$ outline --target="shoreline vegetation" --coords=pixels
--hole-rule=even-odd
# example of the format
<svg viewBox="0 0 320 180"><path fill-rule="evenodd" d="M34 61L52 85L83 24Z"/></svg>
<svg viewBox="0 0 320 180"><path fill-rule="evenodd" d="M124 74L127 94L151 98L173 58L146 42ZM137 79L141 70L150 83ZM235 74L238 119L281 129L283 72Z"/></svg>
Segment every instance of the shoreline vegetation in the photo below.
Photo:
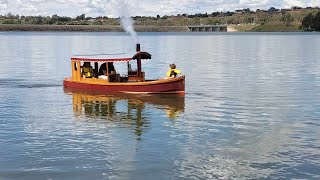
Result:
<svg viewBox="0 0 320 180"><path fill-rule="evenodd" d="M0 24L0 31L35 31L42 32L40 31L47 32L45 31L62 32L124 32L123 28L120 26L97 25L32 25L10 24ZM189 32L189 30L187 26L135 26L135 31L138 32Z"/></svg>
<svg viewBox="0 0 320 180"><path fill-rule="evenodd" d="M188 26L209 26L222 25L227 26L228 32L288 32L311 31L320 31L320 7L307 7L305 8L294 6L289 9L279 9L272 7L267 10L258 9L255 11L250 10L249 8L236 10L233 12L223 12L201 13L190 15L186 13L168 16L163 16L157 15L156 17L148 16L136 16L132 17L134 21L134 27L137 32L190 32ZM120 25L120 18L110 18L106 16L92 17L88 17L84 14L79 15L74 18L70 17L54 15L52 16L26 16L14 15L10 13L4 15L0 15L0 31L41 31L84 32L124 32L123 28Z"/></svg>

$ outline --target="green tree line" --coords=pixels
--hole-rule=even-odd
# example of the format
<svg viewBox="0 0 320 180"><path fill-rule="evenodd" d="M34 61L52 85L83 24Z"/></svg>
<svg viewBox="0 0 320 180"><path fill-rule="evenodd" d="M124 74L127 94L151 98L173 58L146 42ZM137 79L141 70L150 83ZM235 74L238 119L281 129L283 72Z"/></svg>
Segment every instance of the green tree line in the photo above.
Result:
<svg viewBox="0 0 320 180"><path fill-rule="evenodd" d="M302 21L302 23L301 28L305 30L306 31L320 31L320 11L315 14L311 13L309 13Z"/></svg>
<svg viewBox="0 0 320 180"><path fill-rule="evenodd" d="M51 15L53 16L32 16L14 15L10 13L9 13L5 15L0 15L0 24L23 24L44 25L105 25L101 22L104 22L106 26L107 25L118 25L119 23L114 19L110 19L106 16L101 16L94 18L90 17L86 17L86 15L84 14L79 15L74 18L69 17L65 16Z"/></svg>
<svg viewBox="0 0 320 180"><path fill-rule="evenodd" d="M305 9L297 11L290 10L288 11L276 11L275 8L271 8L267 11L258 11L254 12L249 9L244 9L241 13L231 12L198 13L193 15L187 14L178 14L175 16L162 16L158 15L154 17L150 16L138 16L132 17L134 20L135 26L177 26L206 25L221 25L225 24L244 25L251 25L258 28L251 30L256 31L260 30L265 31L299 31L303 30L308 31L320 31L320 11L317 9ZM0 15L0 24L9 24L54 25L95 25L118 26L120 25L119 18L108 18L107 16L91 17L87 17L84 13L75 17L70 17L54 15L50 16L32 16L14 15L9 13L5 15Z"/></svg>

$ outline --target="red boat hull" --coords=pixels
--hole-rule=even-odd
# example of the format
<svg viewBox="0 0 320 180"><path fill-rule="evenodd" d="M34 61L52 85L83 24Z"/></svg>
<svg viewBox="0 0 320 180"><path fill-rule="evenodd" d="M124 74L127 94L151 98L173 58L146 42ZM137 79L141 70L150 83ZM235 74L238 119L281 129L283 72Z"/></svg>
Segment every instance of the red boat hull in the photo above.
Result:
<svg viewBox="0 0 320 180"><path fill-rule="evenodd" d="M109 92L114 92L137 93L171 93L184 94L185 92L185 80L184 76L181 77L164 80L159 80L142 82L128 83L116 83L100 84L82 83L84 82L73 81L69 79L65 79L64 82L64 86L70 88L86 90L102 92L106 93Z"/></svg>

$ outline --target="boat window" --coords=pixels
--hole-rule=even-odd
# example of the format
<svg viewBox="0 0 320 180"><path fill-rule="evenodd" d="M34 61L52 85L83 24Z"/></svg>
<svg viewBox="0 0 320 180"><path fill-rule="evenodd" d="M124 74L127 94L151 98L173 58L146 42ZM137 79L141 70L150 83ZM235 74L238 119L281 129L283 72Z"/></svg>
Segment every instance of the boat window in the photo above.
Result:
<svg viewBox="0 0 320 180"><path fill-rule="evenodd" d="M78 63L74 62L74 70L77 71L77 64Z"/></svg>

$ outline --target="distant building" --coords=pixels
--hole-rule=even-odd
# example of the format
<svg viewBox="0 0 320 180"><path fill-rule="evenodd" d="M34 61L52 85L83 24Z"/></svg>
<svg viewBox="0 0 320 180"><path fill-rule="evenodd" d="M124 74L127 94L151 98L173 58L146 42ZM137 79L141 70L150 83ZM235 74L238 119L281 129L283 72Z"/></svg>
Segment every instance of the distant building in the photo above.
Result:
<svg viewBox="0 0 320 180"><path fill-rule="evenodd" d="M311 10L320 10L320 8L316 6L317 7L311 7Z"/></svg>
<svg viewBox="0 0 320 180"><path fill-rule="evenodd" d="M320 10L320 8L318 7L307 7L304 9L311 10Z"/></svg>
<svg viewBox="0 0 320 180"><path fill-rule="evenodd" d="M253 11L252 11L248 8L242 10L244 11L242 12L247 13L253 13Z"/></svg>
<svg viewBox="0 0 320 180"><path fill-rule="evenodd" d="M90 22L95 22L96 20L96 18L91 18L87 20Z"/></svg>
<svg viewBox="0 0 320 180"><path fill-rule="evenodd" d="M291 9L281 9L281 12L284 13L291 11Z"/></svg>
<svg viewBox="0 0 320 180"><path fill-rule="evenodd" d="M177 16L175 17L172 18L183 18L185 17L181 15L183 14L177 14Z"/></svg>
<svg viewBox="0 0 320 180"><path fill-rule="evenodd" d="M294 11L300 11L304 8L297 6L293 6L291 9Z"/></svg>
<svg viewBox="0 0 320 180"><path fill-rule="evenodd" d="M268 11L269 14L275 14L280 12L280 10L273 7L271 7Z"/></svg>
<svg viewBox="0 0 320 180"><path fill-rule="evenodd" d="M256 13L267 13L269 11L258 9L257 8Z"/></svg>
<svg viewBox="0 0 320 180"><path fill-rule="evenodd" d="M225 17L225 13L220 13L215 17Z"/></svg>
<svg viewBox="0 0 320 180"><path fill-rule="evenodd" d="M220 13L221 15L221 13L217 11L218 12L213 12L211 15L211 17L215 17L219 15Z"/></svg>
<svg viewBox="0 0 320 180"><path fill-rule="evenodd" d="M235 13L233 12L231 12L229 11L224 13L222 13L226 16L231 16Z"/></svg>
<svg viewBox="0 0 320 180"><path fill-rule="evenodd" d="M235 10L235 14L243 14L244 12L244 10Z"/></svg>

